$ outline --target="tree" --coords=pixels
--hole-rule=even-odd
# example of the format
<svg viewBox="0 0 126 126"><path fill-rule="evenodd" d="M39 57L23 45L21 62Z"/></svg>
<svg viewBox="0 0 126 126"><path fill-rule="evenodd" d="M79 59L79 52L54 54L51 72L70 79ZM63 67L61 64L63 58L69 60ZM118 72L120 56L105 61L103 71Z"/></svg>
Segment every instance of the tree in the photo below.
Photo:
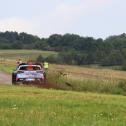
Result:
<svg viewBox="0 0 126 126"><path fill-rule="evenodd" d="M108 66L117 65L122 65L124 62L124 58L119 51L113 51L106 57L105 58L102 62L102 65Z"/></svg>

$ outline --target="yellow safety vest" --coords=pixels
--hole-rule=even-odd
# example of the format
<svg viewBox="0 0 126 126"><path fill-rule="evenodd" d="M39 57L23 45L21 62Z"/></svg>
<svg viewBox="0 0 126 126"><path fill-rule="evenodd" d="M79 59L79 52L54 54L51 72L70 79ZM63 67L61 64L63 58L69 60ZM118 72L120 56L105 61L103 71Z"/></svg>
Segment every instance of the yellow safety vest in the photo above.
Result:
<svg viewBox="0 0 126 126"><path fill-rule="evenodd" d="M46 69L48 69L48 63L46 62L44 62L43 67Z"/></svg>

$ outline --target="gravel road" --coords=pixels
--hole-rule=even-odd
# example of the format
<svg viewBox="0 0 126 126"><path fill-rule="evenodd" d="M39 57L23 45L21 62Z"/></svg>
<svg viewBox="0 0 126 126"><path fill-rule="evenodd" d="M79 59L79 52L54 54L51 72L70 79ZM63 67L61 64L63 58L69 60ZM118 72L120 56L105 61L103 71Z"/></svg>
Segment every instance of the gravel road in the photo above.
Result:
<svg viewBox="0 0 126 126"><path fill-rule="evenodd" d="M6 84L11 85L11 75L5 73L0 71L0 84Z"/></svg>

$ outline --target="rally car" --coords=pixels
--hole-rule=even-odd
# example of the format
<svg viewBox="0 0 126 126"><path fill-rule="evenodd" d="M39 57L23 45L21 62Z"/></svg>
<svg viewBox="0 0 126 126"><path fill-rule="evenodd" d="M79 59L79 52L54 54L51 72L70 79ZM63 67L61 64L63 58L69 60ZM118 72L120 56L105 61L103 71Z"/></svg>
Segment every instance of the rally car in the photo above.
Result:
<svg viewBox="0 0 126 126"><path fill-rule="evenodd" d="M33 82L37 83L41 83L41 84L45 83L46 76L44 71L41 65L42 64L34 63L23 63L19 65L18 65L16 69L12 74L12 84L25 83L31 83Z"/></svg>

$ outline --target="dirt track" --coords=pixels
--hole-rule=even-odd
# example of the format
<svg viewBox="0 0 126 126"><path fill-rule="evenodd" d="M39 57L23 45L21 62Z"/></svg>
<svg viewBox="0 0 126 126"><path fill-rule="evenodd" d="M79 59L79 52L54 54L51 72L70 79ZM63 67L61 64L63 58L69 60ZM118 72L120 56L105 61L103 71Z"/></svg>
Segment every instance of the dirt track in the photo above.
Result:
<svg viewBox="0 0 126 126"><path fill-rule="evenodd" d="M11 85L12 84L11 79L11 75L8 74L1 71L0 72L0 84ZM56 84L53 84L46 82L46 84L41 85L37 84L33 84L33 86L41 87L46 88L56 88L54 89L58 88L54 85Z"/></svg>
<svg viewBox="0 0 126 126"><path fill-rule="evenodd" d="M5 73L0 71L0 84L9 84L10 86L11 82L11 75Z"/></svg>

